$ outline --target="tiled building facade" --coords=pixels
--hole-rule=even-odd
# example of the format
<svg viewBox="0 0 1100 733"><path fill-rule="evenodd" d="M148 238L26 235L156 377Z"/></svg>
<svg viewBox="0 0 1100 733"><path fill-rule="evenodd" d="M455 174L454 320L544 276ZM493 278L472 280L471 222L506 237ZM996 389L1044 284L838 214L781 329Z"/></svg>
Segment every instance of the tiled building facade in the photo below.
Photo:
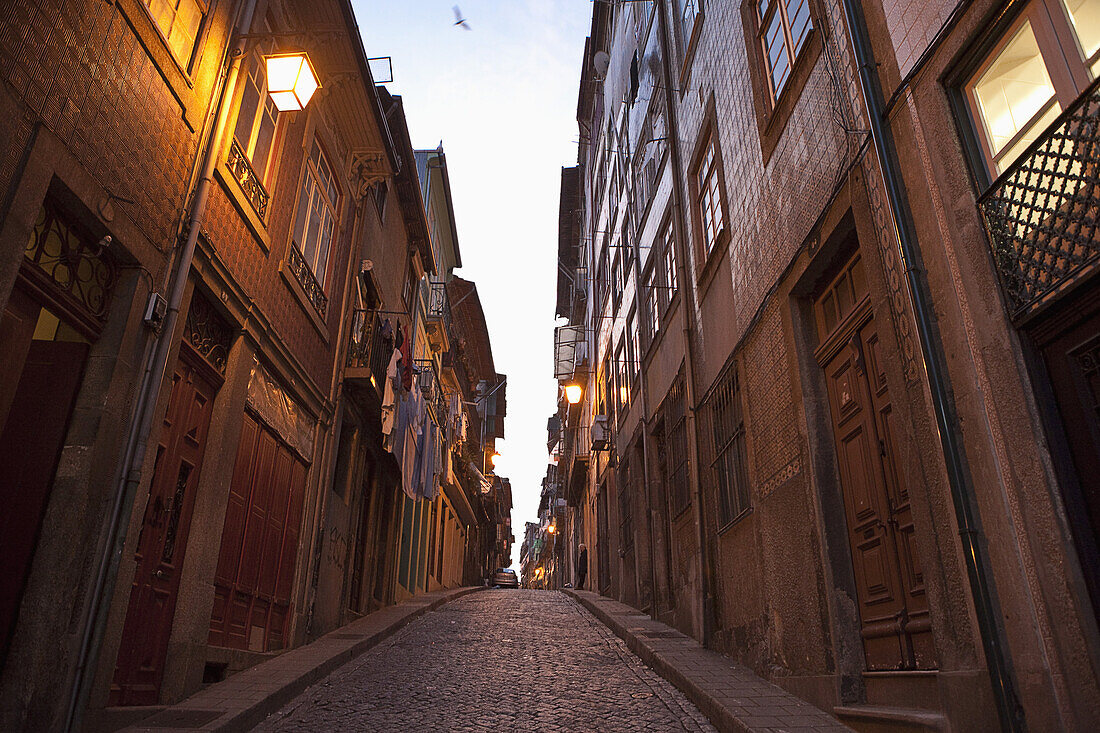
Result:
<svg viewBox="0 0 1100 733"><path fill-rule="evenodd" d="M579 91L579 195L563 177L558 314L571 322L557 333L556 371L561 383L583 387L582 402L570 406L563 390L555 469L569 502L572 563L582 542L589 546L591 586L671 623L861 730L897 725L977 731L1024 721L1030 729L1086 729L1097 713L1094 520L1088 476L1090 418L1070 415L1067 405L1089 399L1081 367L1060 366L1087 344L1094 200L1081 176L1095 162L1089 99L1100 19L1083 3L868 3L669 1L595 6ZM1030 105L1005 63L1027 58L1032 80L1049 95ZM1039 40L1026 45L1025 24Z"/></svg>
<svg viewBox="0 0 1100 733"><path fill-rule="evenodd" d="M451 211L427 205L437 196L419 172L399 99L374 84L348 1L256 0L175 3L19 0L0 9L0 257L1 349L7 355L0 370L0 487L5 501L0 692L0 727L14 730L120 726L223 677L418 591L478 582L496 556L482 551L479 537L506 535L510 502L486 491L458 455L481 450L480 435L463 441L456 430L477 395L477 380L439 379L452 339L449 302L430 299L459 261ZM264 56L305 51L322 86L296 111L278 111ZM439 458L416 475L396 434ZM471 337L489 342L483 319ZM503 403L493 415L503 436Z"/></svg>

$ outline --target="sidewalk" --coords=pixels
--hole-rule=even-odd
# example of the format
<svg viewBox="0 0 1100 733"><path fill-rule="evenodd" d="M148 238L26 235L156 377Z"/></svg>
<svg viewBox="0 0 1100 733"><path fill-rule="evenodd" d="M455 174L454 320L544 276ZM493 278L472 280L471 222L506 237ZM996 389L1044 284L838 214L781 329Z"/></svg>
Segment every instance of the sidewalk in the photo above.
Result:
<svg viewBox="0 0 1100 733"><path fill-rule="evenodd" d="M742 665L716 652L706 649L697 641L633 608L593 592L567 589L563 591L578 601L625 642L630 650L687 696L719 730L758 733L803 733L851 730L831 716L799 698L764 680Z"/></svg>
<svg viewBox="0 0 1100 733"><path fill-rule="evenodd" d="M203 731L240 731L250 729L312 684L358 655L390 636L415 619L456 598L483 589L477 586L418 595L400 604L386 607L331 632L309 644L299 647L208 687L177 704L166 708L135 725L123 730L130 732Z"/></svg>

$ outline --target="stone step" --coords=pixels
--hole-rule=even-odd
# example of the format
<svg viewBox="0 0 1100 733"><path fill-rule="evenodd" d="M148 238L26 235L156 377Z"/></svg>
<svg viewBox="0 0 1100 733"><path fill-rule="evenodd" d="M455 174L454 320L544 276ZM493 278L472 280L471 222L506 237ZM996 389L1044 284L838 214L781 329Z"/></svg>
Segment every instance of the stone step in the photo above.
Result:
<svg viewBox="0 0 1100 733"><path fill-rule="evenodd" d="M946 721L942 714L925 710L875 705L847 705L834 707L833 712L840 721L860 733L939 732L948 730Z"/></svg>

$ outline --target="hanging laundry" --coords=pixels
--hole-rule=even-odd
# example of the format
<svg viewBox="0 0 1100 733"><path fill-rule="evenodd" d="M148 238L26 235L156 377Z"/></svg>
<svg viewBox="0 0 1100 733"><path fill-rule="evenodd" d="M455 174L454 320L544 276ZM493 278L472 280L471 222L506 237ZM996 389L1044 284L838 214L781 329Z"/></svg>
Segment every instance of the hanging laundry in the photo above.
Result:
<svg viewBox="0 0 1100 733"><path fill-rule="evenodd" d="M390 436L393 429L396 417L395 391L393 386L400 363L400 352L396 350L392 353L387 367L384 388L384 393L381 408L381 430L384 436Z"/></svg>
<svg viewBox="0 0 1100 733"><path fill-rule="evenodd" d="M412 389L413 377L413 368L411 335L403 338L400 347L402 354L402 366L401 387L407 391Z"/></svg>

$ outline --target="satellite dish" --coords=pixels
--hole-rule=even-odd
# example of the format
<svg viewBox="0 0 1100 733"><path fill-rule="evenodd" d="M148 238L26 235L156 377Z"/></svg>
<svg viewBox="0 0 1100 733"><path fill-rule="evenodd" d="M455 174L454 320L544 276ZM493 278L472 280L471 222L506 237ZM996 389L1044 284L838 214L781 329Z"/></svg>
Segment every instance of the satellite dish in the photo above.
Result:
<svg viewBox="0 0 1100 733"><path fill-rule="evenodd" d="M598 51L593 58L593 64L597 78L602 79L605 77L609 66L610 60L609 54L604 51Z"/></svg>

